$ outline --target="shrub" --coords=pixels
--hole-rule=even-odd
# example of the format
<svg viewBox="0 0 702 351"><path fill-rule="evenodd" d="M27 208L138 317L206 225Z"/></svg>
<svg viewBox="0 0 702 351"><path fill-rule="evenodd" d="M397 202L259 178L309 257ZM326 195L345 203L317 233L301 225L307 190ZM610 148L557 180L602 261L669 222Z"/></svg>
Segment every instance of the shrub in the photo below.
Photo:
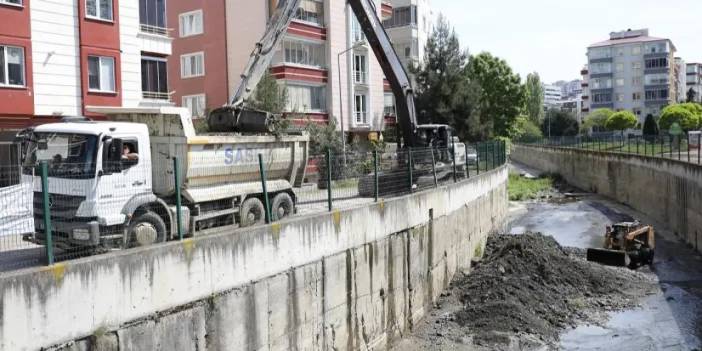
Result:
<svg viewBox="0 0 702 351"><path fill-rule="evenodd" d="M632 112L628 111L620 111L611 115L605 122L605 126L608 130L612 130L623 131L630 128L634 128L638 121L636 117Z"/></svg>
<svg viewBox="0 0 702 351"><path fill-rule="evenodd" d="M669 130L674 123L677 123L686 131L697 129L699 125L700 118L692 112L689 109L680 105L671 105L664 108L659 121L659 126L661 130Z"/></svg>

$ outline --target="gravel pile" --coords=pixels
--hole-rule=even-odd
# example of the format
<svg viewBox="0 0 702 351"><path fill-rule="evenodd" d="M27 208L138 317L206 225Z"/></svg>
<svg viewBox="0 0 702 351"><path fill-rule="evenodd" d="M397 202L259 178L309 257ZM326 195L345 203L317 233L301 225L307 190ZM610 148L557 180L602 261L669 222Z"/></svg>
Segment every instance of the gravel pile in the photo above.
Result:
<svg viewBox="0 0 702 351"><path fill-rule="evenodd" d="M607 267L583 260L582 250L564 249L553 238L539 234L495 235L489 239L483 260L476 264L472 272L453 282L454 290L464 307L454 315L455 322L473 336L473 342L479 345L499 344L509 342L510 336L526 335L550 344L557 342L559 333L564 329L575 325L577 321L597 322L598 314L609 311L635 307L639 299L653 291L654 282L644 274L622 268Z"/></svg>

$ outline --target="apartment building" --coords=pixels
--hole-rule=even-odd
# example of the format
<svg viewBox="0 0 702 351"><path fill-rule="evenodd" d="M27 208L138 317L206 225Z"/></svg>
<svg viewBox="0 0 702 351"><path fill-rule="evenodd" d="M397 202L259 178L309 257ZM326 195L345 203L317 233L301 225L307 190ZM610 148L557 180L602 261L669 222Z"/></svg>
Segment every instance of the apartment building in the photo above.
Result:
<svg viewBox="0 0 702 351"><path fill-rule="evenodd" d="M301 124L309 122L327 123L331 117L337 120L337 127L360 137L382 130L384 123L384 93L383 74L350 8L343 1L325 0L303 0L271 63L270 72L288 92L287 113L294 123ZM202 117L209 110L226 104L240 80L240 76L257 41L263 34L268 20L277 4L277 0L265 1L236 2L229 0L170 0L168 10L168 21L178 24L169 65L170 81L175 103L191 109L194 116ZM388 5L377 1L378 14L388 15L392 12Z"/></svg>
<svg viewBox="0 0 702 351"><path fill-rule="evenodd" d="M702 103L702 63L686 63L686 87L685 96L686 102L690 89L693 93L692 96L694 102Z"/></svg>
<svg viewBox="0 0 702 351"><path fill-rule="evenodd" d="M392 15L383 21L384 26L393 43L395 49L405 67L408 68L411 63L420 63L423 59L425 46L433 27L433 15L430 3L430 0L388 0L392 8Z"/></svg>
<svg viewBox="0 0 702 351"><path fill-rule="evenodd" d="M557 85L543 84L544 104L544 108L545 110L550 108L557 107L562 98L562 91L561 87Z"/></svg>
<svg viewBox="0 0 702 351"><path fill-rule="evenodd" d="M168 84L166 70L166 59L171 53L171 41L165 20L165 0L0 0L0 88L0 129L15 129L56 120L60 117L82 115L100 118L86 109L90 106L134 107L169 104Z"/></svg>
<svg viewBox="0 0 702 351"><path fill-rule="evenodd" d="M663 107L677 101L679 86L676 82L679 76L675 58L676 49L671 40L649 36L648 29L611 32L608 40L589 45L587 53L588 59L587 79L589 91L589 109L606 108L632 111L642 123L648 114L658 116Z"/></svg>
<svg viewBox="0 0 702 351"><path fill-rule="evenodd" d="M589 97L590 99L589 78L589 72L588 65L584 65L580 72L582 78L581 85L582 89L581 96L582 103L581 108L581 117L583 117L590 112L590 102Z"/></svg>

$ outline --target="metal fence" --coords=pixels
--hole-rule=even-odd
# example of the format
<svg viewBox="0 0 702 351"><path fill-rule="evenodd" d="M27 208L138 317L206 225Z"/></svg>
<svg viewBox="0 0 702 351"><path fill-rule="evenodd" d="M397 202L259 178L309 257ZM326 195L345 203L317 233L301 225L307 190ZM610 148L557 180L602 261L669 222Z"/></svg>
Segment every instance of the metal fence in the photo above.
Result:
<svg viewBox="0 0 702 351"><path fill-rule="evenodd" d="M166 165L170 179L153 181L151 168L143 162L126 162L98 165L93 162L70 162L70 155L63 159L51 158L23 167L18 165L0 166L0 173L10 175L0 189L0 205L4 214L0 220L0 271L6 271L108 252L220 232L224 230L273 222L290 216L322 212L379 201L460 181L501 166L506 162L505 144L499 141L466 145L458 144L463 149L406 149L390 152L371 151L333 152L309 156L305 171L305 181L292 187L281 173L262 154L252 163L246 179L237 179L232 185L220 184L213 191L221 191L228 186L250 189L248 194L221 198L205 202L195 202L193 193L188 186L196 187L199 180L194 176L185 187L174 185L183 183L185 160L170 159ZM144 206L125 208L125 203L144 197Z"/></svg>
<svg viewBox="0 0 702 351"><path fill-rule="evenodd" d="M671 159L698 164L702 164L702 144L698 135L689 137L685 135L678 136L666 135L645 136L627 135L620 135L592 136L575 136L547 138L520 142L522 144L528 145L558 147L596 151L628 154Z"/></svg>

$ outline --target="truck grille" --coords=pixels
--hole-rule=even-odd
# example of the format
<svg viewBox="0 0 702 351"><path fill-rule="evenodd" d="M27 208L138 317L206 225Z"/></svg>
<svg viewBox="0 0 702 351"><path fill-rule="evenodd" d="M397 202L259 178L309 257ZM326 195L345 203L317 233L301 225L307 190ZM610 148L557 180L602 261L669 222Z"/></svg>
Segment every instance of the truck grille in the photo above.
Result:
<svg viewBox="0 0 702 351"><path fill-rule="evenodd" d="M80 205L86 198L83 196L76 196L56 194L49 194L49 205L51 217L53 219L62 219L64 220L74 218ZM43 196L41 192L34 192L33 208L35 218L41 219L43 215Z"/></svg>

